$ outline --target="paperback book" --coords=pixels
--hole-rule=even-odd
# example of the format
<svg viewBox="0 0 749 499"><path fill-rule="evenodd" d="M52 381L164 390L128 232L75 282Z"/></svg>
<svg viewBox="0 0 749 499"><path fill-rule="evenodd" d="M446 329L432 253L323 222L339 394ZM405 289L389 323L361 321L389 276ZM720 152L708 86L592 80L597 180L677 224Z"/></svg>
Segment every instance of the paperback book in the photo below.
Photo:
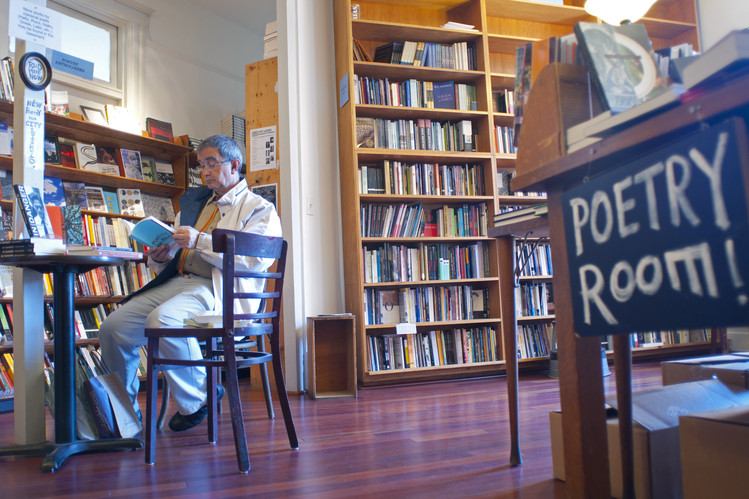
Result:
<svg viewBox="0 0 749 499"><path fill-rule="evenodd" d="M37 187L32 187L21 184L14 184L14 189L17 201L28 232L29 236L39 238L54 237L54 230L47 216L43 201L41 190Z"/></svg>
<svg viewBox="0 0 749 499"><path fill-rule="evenodd" d="M119 188L117 191L117 196L119 200L120 213L126 215L141 217L145 216L140 189L131 189Z"/></svg>
<svg viewBox="0 0 749 499"><path fill-rule="evenodd" d="M176 246L176 242L171 238L174 233L174 229L170 226L153 217L147 217L132 226L129 237L148 247L158 247L164 245Z"/></svg>

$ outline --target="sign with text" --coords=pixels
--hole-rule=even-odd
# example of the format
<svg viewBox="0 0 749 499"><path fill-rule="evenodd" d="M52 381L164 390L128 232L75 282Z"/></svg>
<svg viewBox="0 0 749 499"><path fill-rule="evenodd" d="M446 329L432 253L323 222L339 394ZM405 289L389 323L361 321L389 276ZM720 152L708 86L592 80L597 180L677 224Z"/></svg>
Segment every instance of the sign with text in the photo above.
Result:
<svg viewBox="0 0 749 499"><path fill-rule="evenodd" d="M747 207L749 164L746 127L740 119L734 119L688 136L659 150L568 190L562 196L575 329L582 337L650 330L714 327L749 324L749 211Z"/></svg>
<svg viewBox="0 0 749 499"><path fill-rule="evenodd" d="M77 76L89 80L93 80L94 63L65 53L54 50L51 51L50 63L53 69Z"/></svg>
<svg viewBox="0 0 749 499"><path fill-rule="evenodd" d="M59 49L61 44L60 35L60 14L54 10L22 0L11 0L9 7L9 19L8 26L9 36L54 49Z"/></svg>

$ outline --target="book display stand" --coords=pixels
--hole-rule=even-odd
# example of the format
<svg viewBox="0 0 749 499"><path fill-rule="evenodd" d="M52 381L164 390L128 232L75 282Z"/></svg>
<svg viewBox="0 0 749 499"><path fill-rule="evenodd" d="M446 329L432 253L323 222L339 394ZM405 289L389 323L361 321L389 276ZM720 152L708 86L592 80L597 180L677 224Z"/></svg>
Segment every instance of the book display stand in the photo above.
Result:
<svg viewBox="0 0 749 499"><path fill-rule="evenodd" d="M523 190L544 190L548 191L550 235L553 241L554 280L565 463L569 494L573 497L606 497L610 494L603 384L600 357L600 338L587 330L588 324L598 334L617 333L615 349L620 421L630 422L622 425L623 473L625 492L633 490L632 469L630 349L625 332L646 329L746 325L745 293L731 282L731 272L721 270L731 266L734 276L746 274L746 228L749 167L746 143L746 128L737 116L745 118L749 112L749 96L744 90L749 80L746 76L719 86L685 94L680 105L567 155L550 150L526 161L518 157L518 175L512 182L513 188ZM725 236L715 237L710 230L713 224L711 207L691 198L696 211L706 221L698 230L687 224L663 223L662 230L649 232L647 244L622 244L622 255L614 256L602 250L596 264L608 272L620 258L638 262L647 255L664 255L677 237L683 246L726 244L737 249L718 255L711 249L715 271L711 288L699 296L691 289L662 286L647 298L655 305L670 303L654 312L635 307L638 296L612 306L612 314L619 324L602 321L597 313L602 307L588 303L594 311L587 316L580 312L583 299L579 291L581 270L575 249L588 242L584 235L576 242L580 229L570 217L571 195L584 200L589 189L610 190L609 181L617 182L642 160L655 165L654 155L673 157L685 142L689 143L688 156L709 150L714 172L723 168L735 181L712 184L724 195L727 221L734 221L733 228L720 221ZM562 136L568 123L559 115L550 134ZM637 207L626 216L628 221L643 213L646 204L639 198ZM532 92L527 117L529 130L533 128L531 108L535 96ZM561 83L559 68L548 68L549 78L558 78ZM716 149L725 152L726 156L715 156ZM726 140L726 145L715 148L719 141ZM710 306L693 306L698 301Z"/></svg>

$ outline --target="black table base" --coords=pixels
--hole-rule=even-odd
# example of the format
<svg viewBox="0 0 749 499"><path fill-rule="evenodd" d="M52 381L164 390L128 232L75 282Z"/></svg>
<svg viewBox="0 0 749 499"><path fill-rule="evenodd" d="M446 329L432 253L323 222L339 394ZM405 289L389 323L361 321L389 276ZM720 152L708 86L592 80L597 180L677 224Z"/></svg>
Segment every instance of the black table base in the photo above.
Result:
<svg viewBox="0 0 749 499"><path fill-rule="evenodd" d="M65 443L43 442L35 444L16 445L0 448L0 456L21 455L45 455L40 468L43 472L53 472L60 468L65 460L72 455L90 452L118 450L135 450L143 448L143 441L133 438L116 438L114 439L88 440L81 440Z"/></svg>

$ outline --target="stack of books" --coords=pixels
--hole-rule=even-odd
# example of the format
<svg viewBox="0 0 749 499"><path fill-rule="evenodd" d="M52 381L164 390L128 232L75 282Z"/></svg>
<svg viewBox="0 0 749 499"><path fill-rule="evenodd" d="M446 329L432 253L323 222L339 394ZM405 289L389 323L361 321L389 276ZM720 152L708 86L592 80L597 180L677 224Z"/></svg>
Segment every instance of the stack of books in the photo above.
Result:
<svg viewBox="0 0 749 499"><path fill-rule="evenodd" d="M494 225L495 227L532 219L547 215L548 213L548 203L541 203L529 207L510 211L498 214L494 216Z"/></svg>
<svg viewBox="0 0 749 499"><path fill-rule="evenodd" d="M263 59L267 59L278 56L278 38L277 21L271 21L266 24L264 39L264 54Z"/></svg>
<svg viewBox="0 0 749 499"><path fill-rule="evenodd" d="M16 239L0 241L0 258L17 257L40 255L65 254L65 243L60 239L32 237L28 239Z"/></svg>

